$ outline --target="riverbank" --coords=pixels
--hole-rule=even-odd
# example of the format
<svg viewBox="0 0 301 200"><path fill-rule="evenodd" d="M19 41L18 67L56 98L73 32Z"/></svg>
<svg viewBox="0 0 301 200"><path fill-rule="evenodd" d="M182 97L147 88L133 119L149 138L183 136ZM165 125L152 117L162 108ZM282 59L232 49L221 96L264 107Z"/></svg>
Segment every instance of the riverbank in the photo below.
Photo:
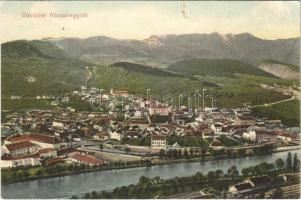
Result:
<svg viewBox="0 0 301 200"><path fill-rule="evenodd" d="M237 170L241 171L244 168L259 164L264 161L269 163L275 161L280 158L285 159L287 156L287 152L279 152L266 155L262 155L246 158L240 158L217 160L213 160L202 162L188 162L154 166L150 167L142 167L114 170L106 170L60 177L35 180L4 185L1 186L2 193L2 197L6 199L18 199L22 198L31 199L36 199L69 198L73 195L77 195L94 191L104 190L109 191L119 186L133 184L138 184L140 176L151 177L159 176L163 179L169 179L178 176L190 176L198 172L202 172L203 174L220 169L226 173L229 168L234 165L237 166ZM299 150L290 152L293 154L298 153L298 157L300 158L301 154Z"/></svg>
<svg viewBox="0 0 301 200"><path fill-rule="evenodd" d="M179 159L159 159L147 162L147 161L141 164L117 166L103 166L99 168L95 168L83 169L76 171L69 171L61 172L54 174L48 174L40 176L30 176L25 178L27 179L19 179L15 181L12 181L8 182L3 178L3 174L1 177L2 179L1 184L4 185L12 184L20 182L28 182L41 179L49 179L59 177L69 176L81 174L101 171L114 170L129 169L134 168L145 167L149 167L161 165L168 165L182 163L204 162L206 162L216 160L236 159L239 158L247 158L247 159L251 157L258 156L258 155L241 156L237 155L236 156L232 155L233 156L221 155L223 156L218 156L214 157L210 156L203 159L198 157L199 158ZM298 146L290 146L285 149L281 149L271 152L273 153L291 151L300 149L300 147ZM20 170L25 170L21 168L19 169L15 168L17 169L8 169L17 171ZM2 174L4 173L5 174L6 169L2 169Z"/></svg>

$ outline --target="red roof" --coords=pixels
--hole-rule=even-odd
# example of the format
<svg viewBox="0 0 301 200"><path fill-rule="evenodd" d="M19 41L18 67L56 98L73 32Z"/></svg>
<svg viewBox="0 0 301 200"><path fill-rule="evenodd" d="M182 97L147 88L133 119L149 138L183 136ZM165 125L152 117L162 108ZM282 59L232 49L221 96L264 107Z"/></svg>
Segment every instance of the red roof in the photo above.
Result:
<svg viewBox="0 0 301 200"><path fill-rule="evenodd" d="M56 150L53 148L44 148L46 149L42 149L38 151L39 153L43 154L44 153L48 153Z"/></svg>
<svg viewBox="0 0 301 200"><path fill-rule="evenodd" d="M75 154L70 157L72 158L86 163L90 163L96 165L100 165L104 163L102 160L99 160L94 157L80 154L78 153Z"/></svg>
<svg viewBox="0 0 301 200"><path fill-rule="evenodd" d="M16 157L9 154L4 154L1 158L1 160L17 160L29 158L39 158L39 154L37 153L35 154L33 154L24 156L20 156Z"/></svg>
<svg viewBox="0 0 301 200"><path fill-rule="evenodd" d="M24 141L32 140L33 141L45 143L52 144L58 144L60 142L58 138L51 136L39 134L28 133L30 134L20 134L14 135L8 138L7 141L13 142Z"/></svg>
<svg viewBox="0 0 301 200"><path fill-rule="evenodd" d="M223 146L223 145L220 141L216 140L213 140L210 145L213 146Z"/></svg>
<svg viewBox="0 0 301 200"><path fill-rule="evenodd" d="M150 137L152 138L150 139L157 140L166 140L166 136L160 135L154 135Z"/></svg>
<svg viewBox="0 0 301 200"><path fill-rule="evenodd" d="M22 149L31 147L36 146L38 145L31 143L33 142L26 141L22 141L20 142L14 143L5 145L8 150L10 151L14 151L18 149Z"/></svg>
<svg viewBox="0 0 301 200"><path fill-rule="evenodd" d="M62 162L64 162L64 158L58 157L50 159L49 158L46 162L46 164L47 166Z"/></svg>

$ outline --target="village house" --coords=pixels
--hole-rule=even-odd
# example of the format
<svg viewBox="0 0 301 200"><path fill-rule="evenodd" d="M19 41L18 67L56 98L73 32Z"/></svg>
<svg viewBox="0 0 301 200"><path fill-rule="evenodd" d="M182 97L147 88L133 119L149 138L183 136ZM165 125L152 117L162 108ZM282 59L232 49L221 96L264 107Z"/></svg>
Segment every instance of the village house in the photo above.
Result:
<svg viewBox="0 0 301 200"><path fill-rule="evenodd" d="M219 140L215 139L210 143L209 147L210 147L215 150L219 150L223 149L223 145Z"/></svg>
<svg viewBox="0 0 301 200"><path fill-rule="evenodd" d="M258 143L266 142L277 141L278 136L277 136L276 132L272 131L261 131L257 130L255 131L256 133L256 137L255 141Z"/></svg>
<svg viewBox="0 0 301 200"><path fill-rule="evenodd" d="M92 166L99 166L104 164L104 161L98 159L92 156L88 155L81 154L76 152L76 153L70 155L69 157L69 161L70 161L77 164L82 164Z"/></svg>
<svg viewBox="0 0 301 200"><path fill-rule="evenodd" d="M129 96L129 92L127 91L113 91L112 89L111 94L115 97L121 97L128 98Z"/></svg>
<svg viewBox="0 0 301 200"><path fill-rule="evenodd" d="M38 152L41 158L52 157L56 157L57 155L57 150L53 148L47 148L45 149L40 149Z"/></svg>
<svg viewBox="0 0 301 200"><path fill-rule="evenodd" d="M211 126L211 128L214 132L216 134L220 133L222 131L223 125L222 123L213 123Z"/></svg>
<svg viewBox="0 0 301 200"><path fill-rule="evenodd" d="M92 138L95 140L104 141L109 139L110 137L110 135L106 132L98 132L100 133L96 133Z"/></svg>
<svg viewBox="0 0 301 200"><path fill-rule="evenodd" d="M12 155L13 156L24 156L32 154L37 152L39 148L39 146L38 145L33 143L29 141L22 141L18 142L9 144L5 144L3 147L4 152L6 152Z"/></svg>
<svg viewBox="0 0 301 200"><path fill-rule="evenodd" d="M110 131L108 132L110 139L114 139L120 141L124 138L124 135L121 131L117 131L113 130L115 131Z"/></svg>
<svg viewBox="0 0 301 200"><path fill-rule="evenodd" d="M152 148L165 149L167 148L166 136L160 135L155 135L151 136L151 146Z"/></svg>
<svg viewBox="0 0 301 200"><path fill-rule="evenodd" d="M23 156L16 157L9 154L3 154L5 155L1 156L1 167L4 168L24 167L27 166L34 166L41 165L40 161L40 157L39 154L35 154Z"/></svg>
<svg viewBox="0 0 301 200"><path fill-rule="evenodd" d="M248 198L248 195L252 193L253 189L252 185L249 183L240 183L236 184L232 186L230 186L228 191L229 191L231 199L232 198L241 198L243 197Z"/></svg>
<svg viewBox="0 0 301 200"><path fill-rule="evenodd" d="M255 124L256 122L256 120L253 116L239 115L237 117L236 115L235 121L239 126L239 124L244 125L249 125L251 126Z"/></svg>
<svg viewBox="0 0 301 200"><path fill-rule="evenodd" d="M56 148L56 149L61 147L66 146L66 143L62 143L59 139L55 137L42 134L24 133L26 134L19 134L13 135L7 138L4 142L4 144L17 143L15 142L25 141L29 141L38 145L42 148L40 149L49 148Z"/></svg>
<svg viewBox="0 0 301 200"><path fill-rule="evenodd" d="M229 187L228 191L229 193L229 197L232 198L258 198L260 193L261 192L266 191L271 188L272 184L271 179L269 176L265 175L261 176L256 176L247 178L242 182Z"/></svg>
<svg viewBox="0 0 301 200"><path fill-rule="evenodd" d="M169 115L170 109L168 107L160 106L152 106L154 107L150 107L149 110L149 114L152 115L167 116Z"/></svg>

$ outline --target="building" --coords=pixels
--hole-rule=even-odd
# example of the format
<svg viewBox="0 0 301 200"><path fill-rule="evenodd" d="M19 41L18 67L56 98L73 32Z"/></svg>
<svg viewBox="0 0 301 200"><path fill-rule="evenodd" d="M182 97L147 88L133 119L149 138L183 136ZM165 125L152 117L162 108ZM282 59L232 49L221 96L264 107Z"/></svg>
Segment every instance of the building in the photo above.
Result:
<svg viewBox="0 0 301 200"><path fill-rule="evenodd" d="M250 125L250 126L255 124L256 122L256 120L253 116L239 115L235 118L235 122L238 124L245 125Z"/></svg>
<svg viewBox="0 0 301 200"><path fill-rule="evenodd" d="M92 166L99 166L104 164L104 161L98 159L92 156L84 155L79 153L75 153L71 155L70 154L69 160L74 163L78 164L82 164Z"/></svg>
<svg viewBox="0 0 301 200"><path fill-rule="evenodd" d="M261 131L257 130L255 131L256 133L256 137L255 141L258 143L273 141L277 141L278 136L275 132L271 131Z"/></svg>
<svg viewBox="0 0 301 200"><path fill-rule="evenodd" d="M121 97L128 98L129 96L129 92L127 91L115 91L111 93L113 94L112 95L115 97Z"/></svg>
<svg viewBox="0 0 301 200"><path fill-rule="evenodd" d="M52 157L56 157L57 155L57 150L53 148L45 148L47 149L42 149L38 151L39 154L41 158Z"/></svg>
<svg viewBox="0 0 301 200"><path fill-rule="evenodd" d="M223 144L219 141L215 139L210 143L209 147L210 147L215 150L219 150L223 149Z"/></svg>
<svg viewBox="0 0 301 200"><path fill-rule="evenodd" d="M152 136L151 137L151 147L153 148L162 149L166 149L167 147L166 136L160 135L154 135Z"/></svg>
<svg viewBox="0 0 301 200"><path fill-rule="evenodd" d="M230 196L230 197L235 198L247 197L247 195L249 195L253 190L253 186L249 183L239 183L237 184L236 184L232 186L230 186L228 192L229 190Z"/></svg>
<svg viewBox="0 0 301 200"><path fill-rule="evenodd" d="M244 183L250 183L255 190L261 190L270 188L272 186L272 182L270 177L266 175L262 175L264 176L256 176L245 179Z"/></svg>
<svg viewBox="0 0 301 200"><path fill-rule="evenodd" d="M109 134L110 139L120 140L119 141L123 139L124 138L124 134L118 131L113 131L109 132Z"/></svg>
<svg viewBox="0 0 301 200"><path fill-rule="evenodd" d="M257 176L246 178L243 182L230 186L228 190L229 194L229 198L250 198L248 199L254 198L258 198L260 195L260 193L267 191L271 188L272 184L271 178L269 176L265 175L261 176Z"/></svg>
<svg viewBox="0 0 301 200"><path fill-rule="evenodd" d="M35 154L23 156L16 157L9 154L4 154L1 158L1 167L4 168L24 167L27 166L34 166L41 165L40 161L40 157L38 153L36 154Z"/></svg>
<svg viewBox="0 0 301 200"><path fill-rule="evenodd" d="M170 109L168 107L158 106L153 106L155 107L150 107L149 110L149 114L152 115L167 116L169 115Z"/></svg>
<svg viewBox="0 0 301 200"><path fill-rule="evenodd" d="M216 134L222 132L223 124L221 123L213 123L211 126L211 128L214 132Z"/></svg>
<svg viewBox="0 0 301 200"><path fill-rule="evenodd" d="M7 144L14 143L22 141L29 141L38 145L42 148L40 149L49 148L60 148L67 145L65 144L67 143L63 143L59 140L60 139L55 137L42 134L27 133L23 134L16 134L11 136L6 139L4 143Z"/></svg>
<svg viewBox="0 0 301 200"><path fill-rule="evenodd" d="M22 141L14 143L4 145L3 150L15 157L16 156L24 156L32 154L37 152L39 148L39 146L38 145L33 143L29 141Z"/></svg>

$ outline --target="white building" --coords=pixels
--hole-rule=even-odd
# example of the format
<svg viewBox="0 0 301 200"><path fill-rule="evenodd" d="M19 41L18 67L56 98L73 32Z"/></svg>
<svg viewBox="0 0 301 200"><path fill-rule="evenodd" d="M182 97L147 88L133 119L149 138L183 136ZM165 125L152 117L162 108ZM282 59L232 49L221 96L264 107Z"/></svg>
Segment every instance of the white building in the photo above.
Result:
<svg viewBox="0 0 301 200"><path fill-rule="evenodd" d="M113 131L112 133L112 131L110 132L109 133L110 140L111 139L119 140L119 141L123 139L124 135L120 132Z"/></svg>
<svg viewBox="0 0 301 200"><path fill-rule="evenodd" d="M9 154L6 154L1 157L1 167L4 168L11 168L25 166L34 166L41 165L40 161L40 158L38 154L31 155L18 157L15 157Z"/></svg>
<svg viewBox="0 0 301 200"><path fill-rule="evenodd" d="M154 135L152 136L151 137L151 147L153 148L162 149L166 149L167 147L166 136L160 135Z"/></svg>

